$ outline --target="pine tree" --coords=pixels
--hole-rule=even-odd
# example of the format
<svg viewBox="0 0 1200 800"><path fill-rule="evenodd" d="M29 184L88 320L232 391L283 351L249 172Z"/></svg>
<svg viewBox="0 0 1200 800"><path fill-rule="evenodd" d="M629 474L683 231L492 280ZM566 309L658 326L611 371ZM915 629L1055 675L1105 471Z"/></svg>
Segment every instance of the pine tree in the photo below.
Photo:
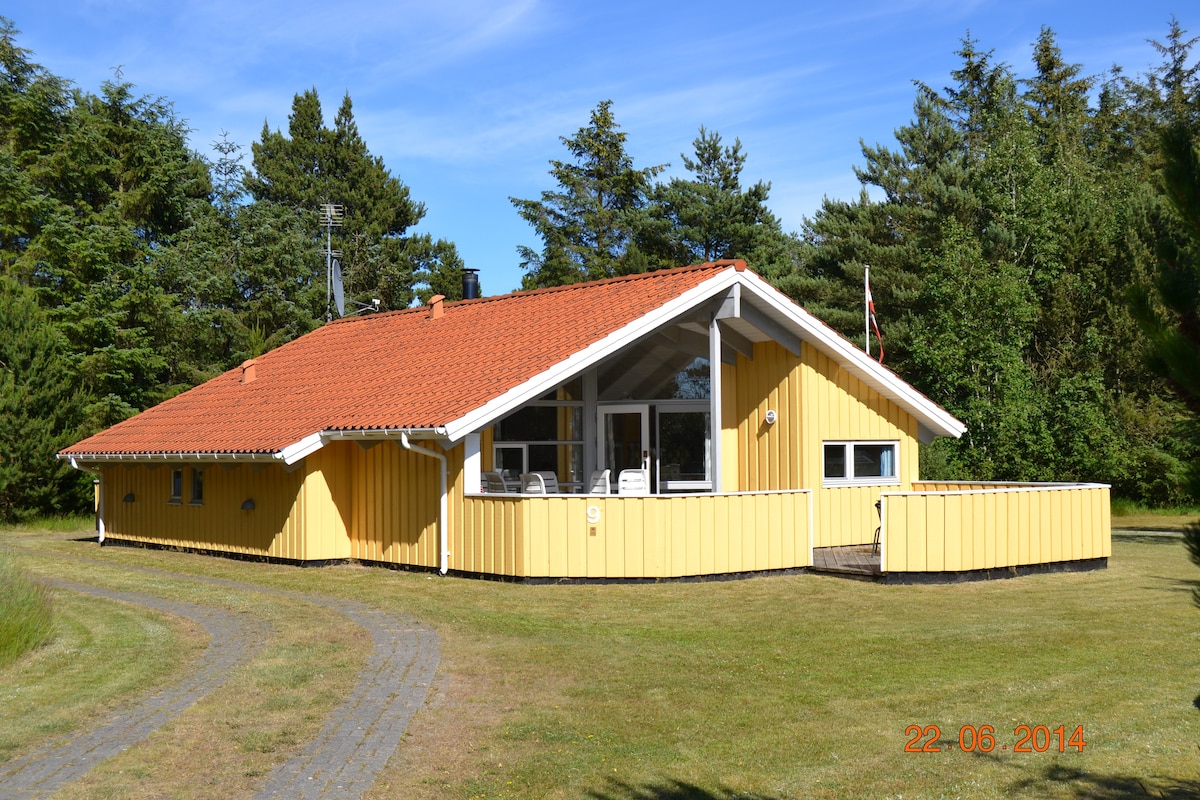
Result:
<svg viewBox="0 0 1200 800"><path fill-rule="evenodd" d="M620 131L612 113L612 102L605 100L591 112L590 123L571 137L560 137L573 161L552 160L550 173L558 183L558 190L543 192L539 201L509 198L522 218L529 222L544 243L540 252L526 246L517 247L524 268L528 271L522 283L528 288L572 283L640 271L651 265L635 243L646 222L645 213L651 181L666 165L636 169L625 150L626 134Z"/></svg>
<svg viewBox="0 0 1200 800"><path fill-rule="evenodd" d="M1162 137L1164 192L1176 224L1174 235L1160 238L1160 267L1156 298L1144 287L1131 293L1132 305L1149 338L1147 357L1152 367L1166 376L1189 410L1187 433L1193 443L1200 444L1200 135L1188 114L1180 113ZM1184 542L1193 565L1200 566L1200 523L1191 523L1184 530ZM1200 467L1194 459L1189 465L1188 474L1193 496L1200 496ZM1193 589L1193 601L1200 606L1200 589ZM1200 708L1200 696L1193 703Z"/></svg>
<svg viewBox="0 0 1200 800"><path fill-rule="evenodd" d="M9 274L37 290L40 301L69 343L83 390L90 400L88 422L91 429L109 425L192 385L195 376L179 334L185 306L178 283L160 271L161 258L191 224L195 208L208 206L210 189L206 165L186 147L185 130L166 101L136 96L129 84L109 82L99 97L76 90L55 134L38 153L27 153L26 192L39 211L36 224L25 227L19 254L8 266Z"/></svg>
<svg viewBox="0 0 1200 800"><path fill-rule="evenodd" d="M320 101L314 89L294 97L287 136L264 125L260 141L252 145L254 169L244 185L256 203L273 203L301 216L312 238L310 272L304 287L325 286L324 233L317 224L320 205L331 203L344 207L343 225L333 230L334 248L340 251L347 296L364 303L379 297L384 307L406 308L417 294L417 286L430 270L462 268L453 244L441 239L425 247L426 236L412 236L407 232L425 216L425 206L411 199L408 187L391 174L382 160L370 153L357 128L349 95L344 96L331 129L324 125ZM431 249L444 255L444 259L428 258Z"/></svg>
<svg viewBox="0 0 1200 800"><path fill-rule="evenodd" d="M0 520L10 521L36 515L60 514L84 509L91 481L54 457L57 451L71 443L79 433L81 410L65 342L38 305L35 294L8 277L0 275Z"/></svg>
<svg viewBox="0 0 1200 800"><path fill-rule="evenodd" d="M720 133L708 131L702 126L693 144L694 158L681 154L682 161L691 176L657 184L651 194L648 225L642 248L659 256L664 265L679 265L733 258L745 259L758 269L757 261L766 259L771 247L784 237L779 222L766 206L771 184L760 181L749 187L743 187L740 178L746 159L739 139L732 145L723 145Z"/></svg>

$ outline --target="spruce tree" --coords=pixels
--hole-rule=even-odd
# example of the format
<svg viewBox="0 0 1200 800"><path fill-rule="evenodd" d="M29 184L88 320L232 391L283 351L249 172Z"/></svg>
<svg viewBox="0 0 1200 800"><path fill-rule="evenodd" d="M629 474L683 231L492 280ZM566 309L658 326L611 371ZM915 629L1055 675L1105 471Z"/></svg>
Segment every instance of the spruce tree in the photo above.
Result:
<svg viewBox="0 0 1200 800"><path fill-rule="evenodd" d="M80 432L81 404L65 341L38 305L35 294L7 276L0 276L0 520L11 521L38 515L54 515L84 509L91 481L55 458L55 452L73 442Z"/></svg>
<svg viewBox="0 0 1200 800"><path fill-rule="evenodd" d="M738 139L731 145L723 145L721 135L701 127L694 142L694 158L681 153L682 163L691 175L687 178L675 178L655 186L650 199L647 233L642 248L658 256L664 264L673 266L733 258L744 258L756 269L766 269L768 265L755 263L767 259L784 236L779 222L766 205L771 184L760 181L749 187L742 187L741 174L747 158Z"/></svg>
<svg viewBox="0 0 1200 800"><path fill-rule="evenodd" d="M343 225L333 229L333 248L341 252L346 296L365 303L379 297L384 307L407 308L418 292L418 284L432 273L440 281L448 271L450 283L462 267L453 244L442 239L425 246L426 237L408 233L425 215L425 206L411 198L408 187L389 172L381 158L372 155L359 132L348 93L343 99L331 128L325 127L319 98L315 89L294 96L287 135L264 124L260 142L253 143L253 170L244 183L255 203L272 203L300 216L311 236L309 274L303 280L304 288L325 287L324 230L319 227L319 207L328 203L343 206ZM428 257L432 251L445 255L442 259Z"/></svg>
<svg viewBox="0 0 1200 800"><path fill-rule="evenodd" d="M591 112L590 122L570 137L559 137L571 156L571 161L551 160L551 173L559 189L543 191L540 200L509 198L521 217L531 224L543 243L541 251L525 246L518 247L522 267L528 271L522 283L527 288L566 284L640 271L652 265L635 243L646 222L645 211L652 180L666 165L637 169L625 149L626 134L619 129L612 112L612 101L603 101Z"/></svg>

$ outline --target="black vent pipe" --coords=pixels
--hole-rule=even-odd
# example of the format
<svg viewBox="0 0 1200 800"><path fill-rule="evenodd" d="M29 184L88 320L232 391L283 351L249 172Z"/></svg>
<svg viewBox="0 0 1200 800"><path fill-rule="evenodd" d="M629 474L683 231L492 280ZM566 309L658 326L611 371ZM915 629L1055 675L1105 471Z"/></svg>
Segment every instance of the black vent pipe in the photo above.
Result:
<svg viewBox="0 0 1200 800"><path fill-rule="evenodd" d="M478 270L467 268L463 270L462 281L462 297L464 300L475 299L479 298L479 287Z"/></svg>

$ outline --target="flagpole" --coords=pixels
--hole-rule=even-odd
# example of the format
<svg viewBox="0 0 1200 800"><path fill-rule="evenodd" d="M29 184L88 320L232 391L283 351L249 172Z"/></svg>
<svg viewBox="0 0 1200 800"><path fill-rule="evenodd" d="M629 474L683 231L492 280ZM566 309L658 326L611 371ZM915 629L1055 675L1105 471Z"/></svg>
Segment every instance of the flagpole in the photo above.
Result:
<svg viewBox="0 0 1200 800"><path fill-rule="evenodd" d="M870 305L871 299L870 295L869 274L869 265L864 267L864 328L865 332L864 345L865 352L870 356L870 336L871 332L870 319Z"/></svg>

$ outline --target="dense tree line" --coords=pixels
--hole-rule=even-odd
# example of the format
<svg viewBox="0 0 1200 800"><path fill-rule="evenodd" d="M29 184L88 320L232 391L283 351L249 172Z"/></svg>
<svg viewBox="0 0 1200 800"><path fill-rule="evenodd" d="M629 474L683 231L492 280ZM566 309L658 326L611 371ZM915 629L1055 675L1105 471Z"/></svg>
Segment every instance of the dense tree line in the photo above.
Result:
<svg viewBox="0 0 1200 800"><path fill-rule="evenodd" d="M1052 30L1044 29L1033 46L1031 77L1021 78L970 39L964 40L950 86L942 90L918 84L913 120L896 131L898 147L864 146L859 178L872 191L851 202L827 201L804 229L805 255L783 284L847 334L861 326L853 304L867 264L892 367L967 423L969 431L961 441L941 440L925 451L924 471L932 477L1035 480L1096 480L1110 482L1118 495L1161 503L1189 500L1185 471L1197 454L1192 440L1178 435L1183 409L1145 359L1145 338L1130 311L1129 292L1153 280L1160 244L1179 235L1163 200L1159 139L1165 128L1181 122L1195 141L1200 125L1200 91L1189 38L1172 22L1165 43L1155 44L1163 63L1147 76L1130 77L1115 69L1101 79L1087 77L1063 57Z"/></svg>
<svg viewBox="0 0 1200 800"><path fill-rule="evenodd" d="M511 203L541 241L518 249L528 289L725 258L739 258L856 342L862 335L863 270L868 266L890 367L968 424L968 436L924 448L922 470L930 478L1104 480L1126 497L1160 504L1197 498L1186 474L1197 454L1193 438L1178 435L1188 409L1174 391L1180 380L1146 357L1147 342L1171 327L1180 290L1152 291L1172 253L1191 253L1186 225L1163 191L1162 137L1169 129L1194 149L1200 134L1200 90L1192 40L1173 22L1157 48L1162 64L1148 74L1087 76L1064 56L1049 29L1034 44L1027 78L967 38L946 88L917 84L912 119L897 129L895 145L863 145L859 198L826 201L798 233L787 233L769 209L769 183L742 184L743 146L703 127L682 159L685 176L662 179L666 165L636 167L610 101L601 102L576 134L561 138L568 157L551 161L552 189ZM85 508L88 482L51 457L64 444L135 413L320 324L327 314L322 203L342 204L344 224L332 231L350 298L400 309L435 292L456 297L463 265L452 243L412 232L425 209L362 141L348 94L328 127L315 90L295 95L286 133L265 124L246 169L242 145L222 138L208 159L188 148L185 127L165 100L138 96L119 76L92 95L34 64L11 22L0 20L0 518Z"/></svg>
<svg viewBox="0 0 1200 800"><path fill-rule="evenodd" d="M105 82L99 94L86 93L41 67L19 46L13 22L0 18L0 518L80 510L89 503L90 481L52 457L63 446L170 397L257 354L311 330L326 317L326 266L318 206L331 202L344 206L344 223L332 235L345 269L346 297L366 301L379 297L384 308L406 308L417 295L460 292L461 261L452 243L407 231L422 218L425 209L367 148L357 129L348 95L328 129L315 90L295 96L287 135L264 126L261 141L253 144L253 170L243 167L241 147L225 138L215 144L211 161L188 148L185 127L165 100L138 96L127 82Z"/></svg>
<svg viewBox="0 0 1200 800"><path fill-rule="evenodd" d="M1163 202L1159 135L1177 121L1196 141L1199 93L1191 39L1172 21L1164 43L1152 43L1163 63L1149 74L1131 77L1116 68L1101 78L1087 77L1063 56L1052 31L1044 28L1032 48L1032 75L1024 79L970 38L963 41L950 86L940 90L918 83L912 120L896 130L896 146L863 145L862 194L854 200L826 200L797 236L785 234L766 206L769 185L741 186L741 143L723 148L719 135L701 128L693 158L682 157L690 178L654 183L663 166L635 169L608 102L595 109L589 125L563 141L574 160L550 162L558 188L535 200L512 200L542 239L543 249L520 248L528 286L574 281L717 258L739 257L854 341L861 340L864 268L870 266L875 304L887 347L889 366L968 424L963 440L940 440L922 451L923 473L930 477L990 480L1095 480L1113 483L1115 494L1157 504L1195 500L1185 475L1198 454L1192 438L1179 435L1184 408L1145 359L1146 339L1130 311L1129 294L1152 281L1161 244L1180 235Z"/></svg>

